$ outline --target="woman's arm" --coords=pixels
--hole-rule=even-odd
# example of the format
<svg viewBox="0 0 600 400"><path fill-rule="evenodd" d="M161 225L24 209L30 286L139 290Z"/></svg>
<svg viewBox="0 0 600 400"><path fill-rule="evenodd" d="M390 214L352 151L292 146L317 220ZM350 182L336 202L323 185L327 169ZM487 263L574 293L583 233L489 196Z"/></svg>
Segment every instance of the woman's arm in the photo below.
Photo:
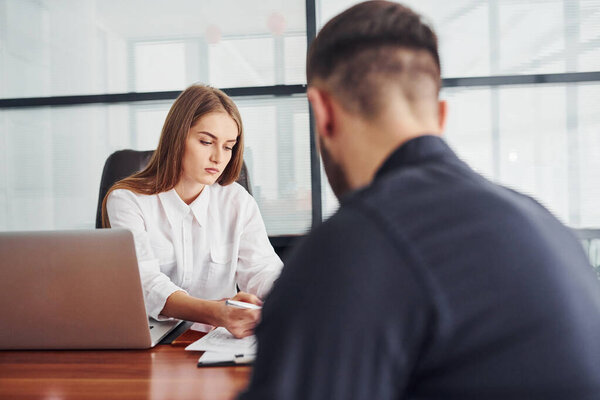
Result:
<svg viewBox="0 0 600 400"><path fill-rule="evenodd" d="M193 297L183 291L176 291L169 296L160 315L191 321L195 321L217 326L223 326L236 337L241 338L253 334L254 329L260 318L260 310L242 309L225 305L225 300L216 301L212 300L205 300ZM261 305L263 304L256 296L246 293L240 292L233 299Z"/></svg>
<svg viewBox="0 0 600 400"><path fill-rule="evenodd" d="M140 200L137 195L128 190L121 189L111 192L107 200L107 211L110 222L112 228L124 228L132 232L134 240L145 304L148 315L156 319L161 319L160 313L167 299L172 293L184 290L172 282L170 278L161 271L159 261L155 254L150 241L149 235L146 229L146 220Z"/></svg>

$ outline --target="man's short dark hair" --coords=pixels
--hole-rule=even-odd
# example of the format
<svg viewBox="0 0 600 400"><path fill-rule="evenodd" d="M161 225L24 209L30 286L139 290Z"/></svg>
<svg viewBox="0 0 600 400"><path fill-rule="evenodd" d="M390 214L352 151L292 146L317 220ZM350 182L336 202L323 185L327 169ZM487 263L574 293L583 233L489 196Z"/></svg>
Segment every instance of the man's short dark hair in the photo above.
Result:
<svg viewBox="0 0 600 400"><path fill-rule="evenodd" d="M375 116L381 109L386 91L400 90L409 101L418 101L426 98L436 100L441 86L441 71L437 45L437 38L433 30L423 21L421 16L403 5L386 1L368 1L351 7L328 22L319 33L309 48L307 63L307 81L309 86L319 80L326 84L348 110L370 117Z"/></svg>

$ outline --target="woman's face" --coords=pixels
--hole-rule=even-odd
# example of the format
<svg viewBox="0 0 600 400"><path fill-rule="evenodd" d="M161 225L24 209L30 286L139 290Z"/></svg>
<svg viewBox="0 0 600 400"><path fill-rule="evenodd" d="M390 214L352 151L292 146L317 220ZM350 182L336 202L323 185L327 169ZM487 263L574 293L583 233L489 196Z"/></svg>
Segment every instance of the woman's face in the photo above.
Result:
<svg viewBox="0 0 600 400"><path fill-rule="evenodd" d="M190 184L212 185L221 175L232 158L232 150L237 141L238 129L236 122L225 112L212 112L200 118L189 130L186 142L182 165L183 171L181 179Z"/></svg>

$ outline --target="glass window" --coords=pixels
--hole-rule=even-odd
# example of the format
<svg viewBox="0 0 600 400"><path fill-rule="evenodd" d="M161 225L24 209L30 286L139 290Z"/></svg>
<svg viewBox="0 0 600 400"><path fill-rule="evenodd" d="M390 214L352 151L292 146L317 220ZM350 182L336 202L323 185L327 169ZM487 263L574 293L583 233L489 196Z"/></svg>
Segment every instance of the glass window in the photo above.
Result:
<svg viewBox="0 0 600 400"><path fill-rule="evenodd" d="M132 144L136 149L143 150L153 150L157 147L162 129L170 107L173 102L146 102L139 104L132 104L130 108L134 116L132 123L134 124L132 128Z"/></svg>
<svg viewBox="0 0 600 400"><path fill-rule="evenodd" d="M266 37L248 38L224 39L215 44L209 45L209 82L218 87L261 86L267 86L275 84L275 41L273 37L267 35Z"/></svg>
<svg viewBox="0 0 600 400"><path fill-rule="evenodd" d="M588 227L600 224L600 160L600 118L593 110L600 101L600 84L583 84L518 86L487 89L451 89L446 91L449 104L449 118L445 136L455 151L476 170L492 180L532 196L542 203L564 222L573 227ZM455 120L468 121L473 129L455 124ZM490 99L494 96L498 96L497 110ZM496 113L499 117L495 127L491 113ZM465 114L461 116L461 108L469 101ZM494 130L498 132L497 138L492 137ZM474 92L481 93L472 98ZM482 126L478 133L476 126Z"/></svg>
<svg viewBox="0 0 600 400"><path fill-rule="evenodd" d="M306 66L307 42L305 35L303 34L294 35L290 34L290 36L285 37L283 50L285 55L284 59L285 61L283 82L288 85L302 83L306 83L306 78L305 74Z"/></svg>
<svg viewBox="0 0 600 400"><path fill-rule="evenodd" d="M242 115L246 137L245 159L251 178L253 194L260 207L262 215L270 235L293 234L305 233L310 227L312 216L310 166L310 153L308 128L309 124L308 104L305 96L295 96L290 98L275 98L235 99Z"/></svg>
<svg viewBox="0 0 600 400"><path fill-rule="evenodd" d="M133 147L128 122L129 114L123 111L123 105L107 106L47 107L0 111L0 136L3 143L0 167L3 177L0 181L0 199L4 199L0 206L0 230L27 230L89 228L94 226L95 212L101 174L105 159L114 150Z"/></svg>
<svg viewBox="0 0 600 400"><path fill-rule="evenodd" d="M525 2L514 0L457 0L450 2L439 0L407 0L402 2L423 15L432 25L438 35L443 77L450 77L597 71L600 64L600 0L534 0ZM324 0L318 2L319 9L318 24L319 28L334 15L359 2L352 0Z"/></svg>
<svg viewBox="0 0 600 400"><path fill-rule="evenodd" d="M266 0L259 2L228 0L216 2L185 0L170 2L138 0L66 0L55 2L7 0L0 3L0 98L37 97L141 91L180 90L196 82L204 82L220 88L304 83L304 60L297 54L306 52L305 1Z"/></svg>
<svg viewBox="0 0 600 400"><path fill-rule="evenodd" d="M460 157L472 167L477 172L489 178L494 178L494 162L491 101L491 90L487 88L449 88L443 90L440 96L448 103L448 113L444 135L451 147L460 152Z"/></svg>
<svg viewBox="0 0 600 400"><path fill-rule="evenodd" d="M569 31L578 32L579 39L576 45L579 55L578 60L578 68L583 71L598 71L600 64L600 45L598 45L598 38L600 38L600 5L598 0L581 0L576 4L580 5L578 14L579 20L579 25L574 21L568 24Z"/></svg>
<svg viewBox="0 0 600 400"><path fill-rule="evenodd" d="M104 163L109 154L120 149L150 150L156 148L164 120L172 103L163 101L127 104L62 107L47 107L0 111L0 226L0 230L16 230L90 228L94 226L99 183ZM246 140L245 156L254 195L270 235L304 233L311 225L311 198L308 123L308 107L305 95L286 98L267 97L259 98L234 98L242 115Z"/></svg>
<svg viewBox="0 0 600 400"><path fill-rule="evenodd" d="M137 92L152 91L160 91L185 88L185 59L186 55L185 43L179 41L175 42L166 41L168 42L141 42L135 43L134 53L135 67L135 87Z"/></svg>
<svg viewBox="0 0 600 400"><path fill-rule="evenodd" d="M501 88L499 92L499 124L500 136L498 153L499 157L499 174L497 181L527 194L533 195L565 222L569 222L569 160L568 131L566 123L565 94L565 86L548 86L544 85L535 87L521 86Z"/></svg>
<svg viewBox="0 0 600 400"><path fill-rule="evenodd" d="M579 178L578 183L579 194L578 199L579 204L577 208L579 213L577 225L583 227L600 227L600 115L597 108L600 103L600 83L593 84L582 84L577 86L576 97L576 105L573 109L576 119L571 121L575 124L570 127L569 134L573 133L576 138L573 142L573 146L578 152L576 160Z"/></svg>

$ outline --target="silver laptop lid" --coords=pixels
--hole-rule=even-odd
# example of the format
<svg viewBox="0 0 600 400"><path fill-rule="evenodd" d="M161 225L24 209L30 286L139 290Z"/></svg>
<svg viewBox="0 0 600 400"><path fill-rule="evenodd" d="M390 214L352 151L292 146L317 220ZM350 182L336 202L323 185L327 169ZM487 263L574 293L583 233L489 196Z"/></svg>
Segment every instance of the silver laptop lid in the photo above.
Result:
<svg viewBox="0 0 600 400"><path fill-rule="evenodd" d="M28 232L0 232L0 320L2 324L0 331L0 349L95 349L118 348L147 348L151 346L150 336L132 235L129 231L120 229L102 229L98 230Z"/></svg>

